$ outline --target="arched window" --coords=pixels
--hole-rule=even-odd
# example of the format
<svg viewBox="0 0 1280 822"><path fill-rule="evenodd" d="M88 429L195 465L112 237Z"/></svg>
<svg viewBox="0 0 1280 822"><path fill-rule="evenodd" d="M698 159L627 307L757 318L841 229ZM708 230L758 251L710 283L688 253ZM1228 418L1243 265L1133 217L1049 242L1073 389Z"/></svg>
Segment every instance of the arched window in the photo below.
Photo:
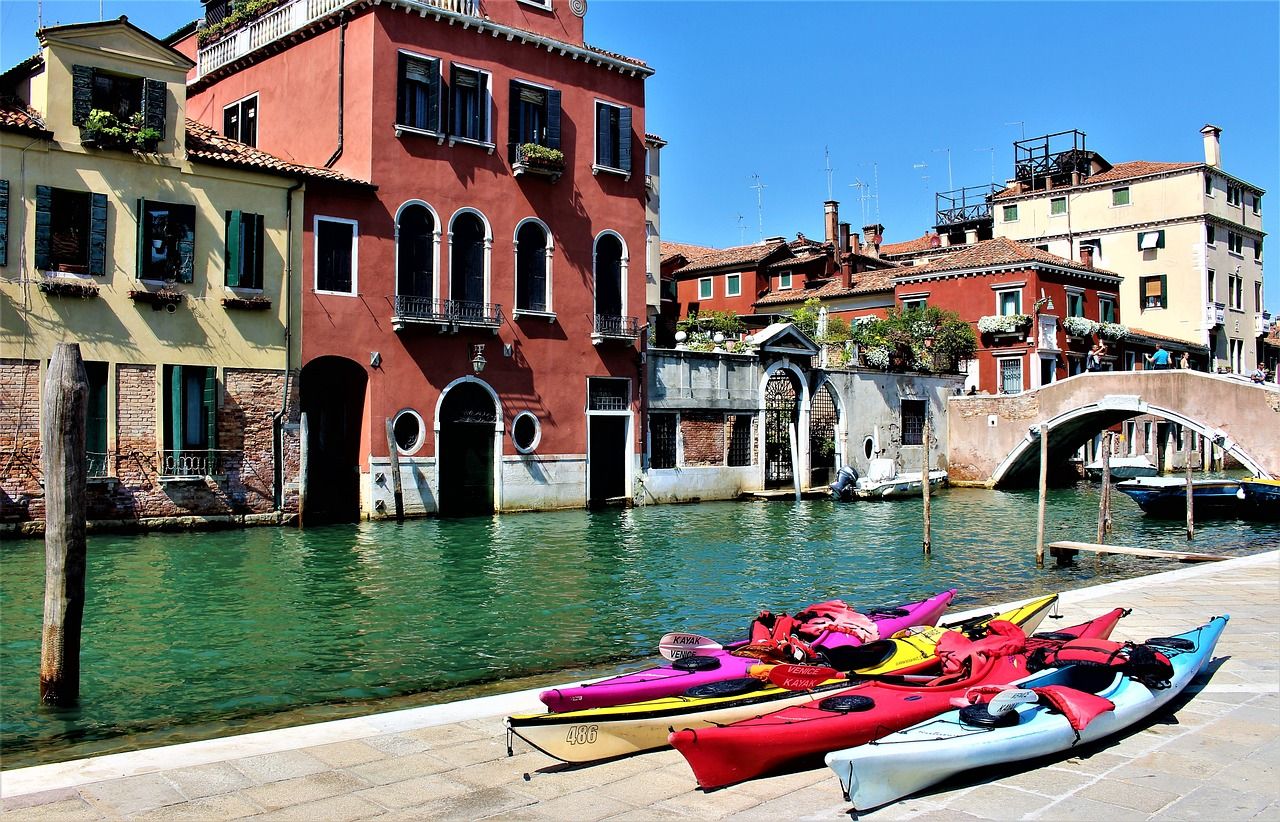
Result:
<svg viewBox="0 0 1280 822"><path fill-rule="evenodd" d="M550 310L547 273L549 260L548 234L540 223L529 219L521 225L516 235L516 309L522 311L545 312Z"/></svg>
<svg viewBox="0 0 1280 822"><path fill-rule="evenodd" d="M399 216L397 230L397 294L402 296L429 298L434 297L435 220L429 209L419 203L404 207Z"/></svg>
<svg viewBox="0 0 1280 822"><path fill-rule="evenodd" d="M623 313L623 250L622 243L616 235L607 232L598 238L596 244L594 266L595 292L595 314L604 317L621 317Z"/></svg>
<svg viewBox="0 0 1280 822"><path fill-rule="evenodd" d="M477 214L464 211L453 220L450 256L450 299L460 303L481 304L485 302L485 259L486 233L484 224Z"/></svg>

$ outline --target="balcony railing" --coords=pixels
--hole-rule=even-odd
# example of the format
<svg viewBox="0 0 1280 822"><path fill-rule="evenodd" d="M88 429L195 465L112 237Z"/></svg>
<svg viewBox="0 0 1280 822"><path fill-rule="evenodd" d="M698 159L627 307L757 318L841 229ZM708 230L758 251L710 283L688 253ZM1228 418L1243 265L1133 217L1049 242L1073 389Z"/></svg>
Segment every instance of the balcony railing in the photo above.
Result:
<svg viewBox="0 0 1280 822"><path fill-rule="evenodd" d="M292 0L230 32L216 42L200 49L198 53L198 75L202 76L216 69L286 36L347 5L353 4L357 0ZM480 0L417 0L421 5L434 7L457 14L480 17Z"/></svg>
<svg viewBox="0 0 1280 822"><path fill-rule="evenodd" d="M198 479L225 476L228 459L234 452L227 450L205 449L186 449L182 450L163 450L159 452L160 474L162 478L173 479Z"/></svg>
<svg viewBox="0 0 1280 822"><path fill-rule="evenodd" d="M87 478L104 478L108 476L108 453L104 452L86 452L87 462Z"/></svg>
<svg viewBox="0 0 1280 822"><path fill-rule="evenodd" d="M409 324L422 324L453 328L462 326L486 328L496 331L503 321L502 305L456 300L440 300L432 298L407 295L396 295L394 301L393 330L399 331Z"/></svg>
<svg viewBox="0 0 1280 822"><path fill-rule="evenodd" d="M1206 324L1211 327L1217 326L1225 324L1225 304L1216 302L1213 302L1206 305Z"/></svg>
<svg viewBox="0 0 1280 822"><path fill-rule="evenodd" d="M1275 325L1275 320L1273 320L1269 312L1264 312L1255 316L1255 332L1257 336L1264 336L1268 334Z"/></svg>
<svg viewBox="0 0 1280 822"><path fill-rule="evenodd" d="M606 340L634 341L640 337L640 328L638 318L630 316L619 316L595 314L593 318L593 329L592 342L597 345Z"/></svg>
<svg viewBox="0 0 1280 822"><path fill-rule="evenodd" d="M940 228L957 226L987 220L992 217L990 196L1000 188L991 183L987 185L971 186L947 192L940 192L935 195L936 211L936 227Z"/></svg>

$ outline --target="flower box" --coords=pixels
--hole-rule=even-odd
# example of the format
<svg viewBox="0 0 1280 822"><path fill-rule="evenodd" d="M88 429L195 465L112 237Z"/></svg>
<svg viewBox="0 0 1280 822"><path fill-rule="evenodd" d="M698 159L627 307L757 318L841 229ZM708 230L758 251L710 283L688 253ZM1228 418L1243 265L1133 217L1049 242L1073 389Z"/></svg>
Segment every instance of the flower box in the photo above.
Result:
<svg viewBox="0 0 1280 822"><path fill-rule="evenodd" d="M553 183L562 175L565 167L565 159L562 151L532 143L516 144L512 166L513 175L518 177L527 174L550 177Z"/></svg>
<svg viewBox="0 0 1280 822"><path fill-rule="evenodd" d="M132 290L128 292L129 298L138 303L151 305L154 310L166 309L172 313L186 296L178 290L166 287L157 291L143 290Z"/></svg>
<svg viewBox="0 0 1280 822"><path fill-rule="evenodd" d="M226 297L221 300L221 304L226 308L231 309L255 311L269 310L272 305L272 301L268 298L264 296L252 296L250 297Z"/></svg>
<svg viewBox="0 0 1280 822"><path fill-rule="evenodd" d="M1108 323L1104 322L1099 324L1098 334L1105 339L1114 340L1120 340L1128 336L1129 330L1126 326L1119 323Z"/></svg>
<svg viewBox="0 0 1280 822"><path fill-rule="evenodd" d="M55 278L47 278L40 281L37 286L40 291L51 296L78 297L84 299L96 298L99 294L99 289L96 283L85 281Z"/></svg>
<svg viewBox="0 0 1280 822"><path fill-rule="evenodd" d="M1024 314L1010 314L1008 315L990 315L981 317L978 322L978 328L980 332L996 336L1007 335L1017 335L1025 332L1032 325L1032 316Z"/></svg>
<svg viewBox="0 0 1280 822"><path fill-rule="evenodd" d="M1063 319L1062 324L1064 331L1068 337L1077 338L1088 338L1093 336L1099 329L1101 324L1095 321L1076 316L1071 316Z"/></svg>

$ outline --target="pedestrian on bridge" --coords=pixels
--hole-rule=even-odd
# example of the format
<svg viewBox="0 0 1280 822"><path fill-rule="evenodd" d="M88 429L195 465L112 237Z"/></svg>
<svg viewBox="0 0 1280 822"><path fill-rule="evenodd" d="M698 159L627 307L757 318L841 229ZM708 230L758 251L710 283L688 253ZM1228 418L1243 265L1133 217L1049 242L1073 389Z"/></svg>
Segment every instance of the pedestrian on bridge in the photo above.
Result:
<svg viewBox="0 0 1280 822"><path fill-rule="evenodd" d="M1107 348L1106 344L1100 341L1094 345L1088 354L1086 360L1086 370L1090 372L1097 372L1102 371L1102 357L1106 354Z"/></svg>
<svg viewBox="0 0 1280 822"><path fill-rule="evenodd" d="M1144 356L1145 362L1150 363L1153 370L1167 370L1170 366L1170 357L1169 352L1165 350L1162 344L1157 344L1154 354Z"/></svg>

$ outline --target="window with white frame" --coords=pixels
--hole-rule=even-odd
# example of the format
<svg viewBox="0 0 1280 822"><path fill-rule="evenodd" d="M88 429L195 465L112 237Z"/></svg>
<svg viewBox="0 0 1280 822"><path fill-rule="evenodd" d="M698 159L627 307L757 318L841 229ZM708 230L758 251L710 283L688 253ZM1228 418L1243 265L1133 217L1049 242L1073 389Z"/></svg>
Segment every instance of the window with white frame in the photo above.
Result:
<svg viewBox="0 0 1280 822"><path fill-rule="evenodd" d="M315 250L315 291L353 296L356 292L357 274L357 259L356 254L358 231L357 221L333 217L316 216L314 220Z"/></svg>
<svg viewBox="0 0 1280 822"><path fill-rule="evenodd" d="M597 101L595 109L596 117L596 136L595 165L599 169L625 172L629 174L631 170L631 140L632 112L631 108L601 101Z"/></svg>
<svg viewBox="0 0 1280 822"><path fill-rule="evenodd" d="M1232 309L1243 310L1243 277L1236 274L1229 274L1228 279L1228 307Z"/></svg>
<svg viewBox="0 0 1280 822"><path fill-rule="evenodd" d="M1236 373L1243 373L1243 340L1237 339L1229 339L1229 353L1231 369Z"/></svg>
<svg viewBox="0 0 1280 822"><path fill-rule="evenodd" d="M1242 190L1240 186L1232 184L1227 184L1227 204L1237 206L1241 204L1241 198Z"/></svg>
<svg viewBox="0 0 1280 822"><path fill-rule="evenodd" d="M489 245L486 241L487 233L485 223L477 213L465 211L454 217L451 227L450 254L450 287L449 298L457 304L476 306L486 303L486 274Z"/></svg>
<svg viewBox="0 0 1280 822"><path fill-rule="evenodd" d="M700 300L712 299L713 295L713 278L708 277L698 279L698 296Z"/></svg>
<svg viewBox="0 0 1280 822"><path fill-rule="evenodd" d="M397 92L397 125L426 132L437 133L440 127L440 59L401 52L399 56L399 70Z"/></svg>
<svg viewBox="0 0 1280 822"><path fill-rule="evenodd" d="M257 146L257 113L259 96L255 93L224 108L224 135L250 146Z"/></svg>
<svg viewBox="0 0 1280 822"><path fill-rule="evenodd" d="M778 276L777 290L790 290L792 287L792 271L783 271Z"/></svg>
<svg viewBox="0 0 1280 822"><path fill-rule="evenodd" d="M1051 198L1050 203L1050 216L1056 216L1067 214L1067 198L1064 196Z"/></svg>
<svg viewBox="0 0 1280 822"><path fill-rule="evenodd" d="M901 305L903 311L916 310L924 310L927 306L927 298L923 297L903 297Z"/></svg>
<svg viewBox="0 0 1280 822"><path fill-rule="evenodd" d="M1153 275L1143 277L1139 279L1141 306L1144 310L1151 309L1163 309L1168 307L1167 275Z"/></svg>
<svg viewBox="0 0 1280 822"><path fill-rule="evenodd" d="M726 274L725 285L725 296L728 297L740 296L741 292L741 274Z"/></svg>
<svg viewBox="0 0 1280 822"><path fill-rule="evenodd" d="M1013 222L1018 220L1018 204L1012 204L1010 205L1005 205L1002 210L1002 222Z"/></svg>
<svg viewBox="0 0 1280 822"><path fill-rule="evenodd" d="M516 309L520 311L542 313L551 311L549 270L551 257L549 235L540 222L530 219L522 224L516 234Z"/></svg>
<svg viewBox="0 0 1280 822"><path fill-rule="evenodd" d="M455 64L451 66L450 99L450 135L455 138L481 143L490 143L489 126L489 73Z"/></svg>
<svg viewBox="0 0 1280 822"><path fill-rule="evenodd" d="M1263 239L1260 237L1254 239L1254 259L1257 261L1261 261L1262 257Z"/></svg>
<svg viewBox="0 0 1280 822"><path fill-rule="evenodd" d="M1259 312L1263 312L1263 283L1259 281L1254 283L1255 311Z"/></svg>
<svg viewBox="0 0 1280 822"><path fill-rule="evenodd" d="M1216 233L1215 226L1211 224L1206 224L1206 244L1213 247L1216 243Z"/></svg>
<svg viewBox="0 0 1280 822"><path fill-rule="evenodd" d="M1002 315L1013 315L1022 313L1021 298L1021 289L1013 289L1009 290L997 291L996 295L997 307L997 314Z"/></svg>
<svg viewBox="0 0 1280 822"><path fill-rule="evenodd" d="M1083 318L1085 315L1085 294L1081 291L1073 291L1069 290L1066 294L1067 303L1066 310L1066 316Z"/></svg>
<svg viewBox="0 0 1280 822"><path fill-rule="evenodd" d="M1110 296L1099 295L1098 299L1099 307L1099 322L1113 323L1116 322L1116 305L1114 297Z"/></svg>
<svg viewBox="0 0 1280 822"><path fill-rule="evenodd" d="M1252 201L1252 210L1253 214L1258 215L1261 213L1261 204L1262 194L1254 193Z"/></svg>
<svg viewBox="0 0 1280 822"><path fill-rule="evenodd" d="M1130 191L1129 187L1120 187L1112 189L1112 206L1126 206L1130 204Z"/></svg>
<svg viewBox="0 0 1280 822"><path fill-rule="evenodd" d="M1214 191L1214 186L1213 175L1207 172L1204 175L1204 192L1206 196L1213 197L1215 196Z"/></svg>
<svg viewBox="0 0 1280 822"><path fill-rule="evenodd" d="M998 358L999 393L1008 394L1020 393L1023 389L1023 363L1021 357Z"/></svg>
<svg viewBox="0 0 1280 822"><path fill-rule="evenodd" d="M1228 251L1233 254L1242 255L1243 251L1243 235L1229 230L1228 235Z"/></svg>

